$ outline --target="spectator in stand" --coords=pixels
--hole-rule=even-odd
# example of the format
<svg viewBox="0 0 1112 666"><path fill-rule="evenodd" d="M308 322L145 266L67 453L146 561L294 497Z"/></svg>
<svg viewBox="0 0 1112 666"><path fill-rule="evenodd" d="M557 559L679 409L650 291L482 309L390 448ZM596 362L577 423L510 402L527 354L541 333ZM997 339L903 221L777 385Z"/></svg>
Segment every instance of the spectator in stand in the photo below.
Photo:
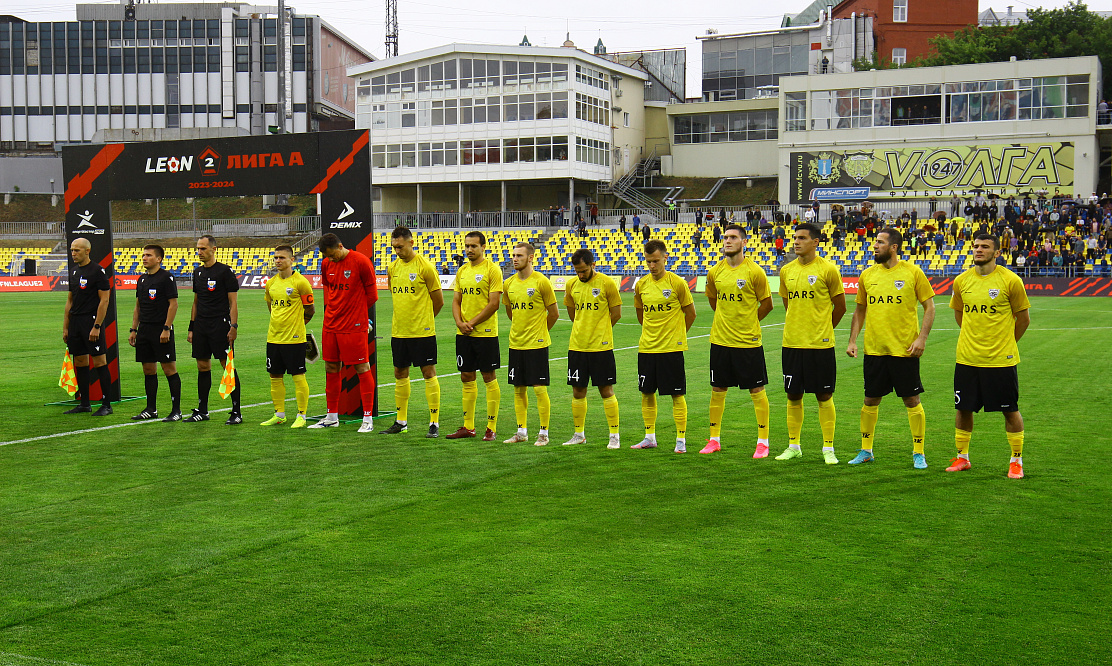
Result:
<svg viewBox="0 0 1112 666"><path fill-rule="evenodd" d="M636 212L633 217L633 226L632 230L634 235L640 233L640 225L641 221L639 216Z"/></svg>
<svg viewBox="0 0 1112 666"><path fill-rule="evenodd" d="M620 216L619 223L619 230L624 234L626 231L626 217L624 214Z"/></svg>
<svg viewBox="0 0 1112 666"><path fill-rule="evenodd" d="M716 246L721 242L722 234L722 224L716 224L713 228L713 240Z"/></svg>
<svg viewBox="0 0 1112 666"><path fill-rule="evenodd" d="M1086 245L1087 251L1086 258L1091 261L1096 259L1098 244L1096 236L1091 234L1086 241Z"/></svg>
<svg viewBox="0 0 1112 666"><path fill-rule="evenodd" d="M599 213L597 203L591 202L589 210L590 220L590 224L593 226L597 226Z"/></svg>
<svg viewBox="0 0 1112 666"><path fill-rule="evenodd" d="M1110 123L1109 105L1106 100L1102 99L1097 105L1098 117L1098 124L1104 125Z"/></svg>
<svg viewBox="0 0 1112 666"><path fill-rule="evenodd" d="M651 231L650 227L647 223L641 227L643 241L646 242L650 239Z"/></svg>
<svg viewBox="0 0 1112 666"><path fill-rule="evenodd" d="M943 250L945 243L945 235L940 228L935 234L934 239L936 247L936 253L940 254Z"/></svg>
<svg viewBox="0 0 1112 666"><path fill-rule="evenodd" d="M956 217L959 215L961 204L961 200L956 193L951 196L950 202L950 218Z"/></svg>

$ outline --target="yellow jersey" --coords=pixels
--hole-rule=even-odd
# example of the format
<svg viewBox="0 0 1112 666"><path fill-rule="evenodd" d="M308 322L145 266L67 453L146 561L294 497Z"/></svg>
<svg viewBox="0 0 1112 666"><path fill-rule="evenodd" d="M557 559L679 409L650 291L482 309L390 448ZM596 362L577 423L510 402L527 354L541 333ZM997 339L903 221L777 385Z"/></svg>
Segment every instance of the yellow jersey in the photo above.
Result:
<svg viewBox="0 0 1112 666"><path fill-rule="evenodd" d="M922 269L913 263L901 260L892 269L883 264L875 264L861 273L855 302L867 306L864 326L864 349L866 354L905 357L911 356L907 351L920 333L917 305L934 297L935 293Z"/></svg>
<svg viewBox="0 0 1112 666"><path fill-rule="evenodd" d="M817 255L810 264L804 265L798 258L780 268L780 286L779 293L788 303L786 312L782 346L790 348L804 348L819 349L830 348L835 345L832 321L833 305L831 299L845 293L837 265Z"/></svg>
<svg viewBox="0 0 1112 666"><path fill-rule="evenodd" d="M488 304L491 293L504 291L501 268L488 258L484 258L477 266L473 266L469 261L459 268L456 275L455 291L462 294L461 313L464 321L468 321L482 311ZM498 337L498 315L496 311L485 320L476 323L471 337Z"/></svg>
<svg viewBox="0 0 1112 666"><path fill-rule="evenodd" d="M306 330L304 317L305 307L314 304L313 290L307 279L298 272L294 272L289 278L283 278L279 275L275 275L267 283L264 290L265 297L270 307L270 318L266 342L277 344L291 344L304 343L306 339Z"/></svg>
<svg viewBox="0 0 1112 666"><path fill-rule="evenodd" d="M694 303L687 282L673 273L667 271L658 281L648 274L636 282L635 292L642 306L642 330L638 347L639 353L662 353L684 351L688 348L686 323L682 308Z"/></svg>
<svg viewBox="0 0 1112 666"><path fill-rule="evenodd" d="M575 312L569 343L569 351L593 352L613 350L613 330L609 309L621 305L621 298L616 284L613 279L596 271L589 281L583 282L577 277L569 278L565 286L564 305Z"/></svg>
<svg viewBox="0 0 1112 666"><path fill-rule="evenodd" d="M965 365L981 367L1008 367L1017 365L1020 361L1018 347L1014 333L1015 314L1031 308L1022 280L1012 271L999 266L986 276L979 275L974 268L970 268L955 279L950 307L957 310L960 301L963 312L962 324L957 345L956 362Z"/></svg>
<svg viewBox="0 0 1112 666"><path fill-rule="evenodd" d="M416 254L411 261L406 262L398 258L390 264L387 271L392 297L392 337L401 338L411 338L435 336L435 326L431 293L441 290L440 278L431 263L425 258Z"/></svg>
<svg viewBox="0 0 1112 666"><path fill-rule="evenodd" d="M527 279L522 280L516 273L505 280L502 301L511 308L513 314L509 336L509 348L523 350L544 348L550 346L551 340L547 323L548 307L557 303L550 279L534 270Z"/></svg>
<svg viewBox="0 0 1112 666"><path fill-rule="evenodd" d="M717 300L710 338L712 344L731 347L760 347L762 343L762 334L757 312L760 302L772 296L765 271L747 256L737 267L731 268L726 260L722 260L709 271L707 281L713 285L717 292Z"/></svg>

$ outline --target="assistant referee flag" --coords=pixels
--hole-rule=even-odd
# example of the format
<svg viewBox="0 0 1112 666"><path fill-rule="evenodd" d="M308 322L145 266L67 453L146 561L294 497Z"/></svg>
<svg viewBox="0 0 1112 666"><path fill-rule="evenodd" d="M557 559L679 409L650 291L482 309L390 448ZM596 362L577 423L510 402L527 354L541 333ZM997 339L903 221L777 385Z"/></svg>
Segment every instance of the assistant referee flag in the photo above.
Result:
<svg viewBox="0 0 1112 666"><path fill-rule="evenodd" d="M233 357L233 350L229 348L227 351L227 359L224 371L219 388L219 393L222 399L226 399L232 392L235 388L235 369Z"/></svg>

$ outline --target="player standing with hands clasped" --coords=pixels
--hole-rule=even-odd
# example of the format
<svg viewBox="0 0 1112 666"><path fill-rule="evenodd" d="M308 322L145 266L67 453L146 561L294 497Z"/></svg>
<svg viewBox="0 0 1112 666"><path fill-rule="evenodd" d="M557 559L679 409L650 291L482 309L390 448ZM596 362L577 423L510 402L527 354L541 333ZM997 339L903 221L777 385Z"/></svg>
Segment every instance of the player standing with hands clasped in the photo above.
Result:
<svg viewBox="0 0 1112 666"><path fill-rule="evenodd" d="M176 369L176 354L173 324L178 308L178 291L173 276L161 266L165 252L161 246L151 244L143 248L141 259L146 273L137 280L136 295L137 300L129 333L129 344L135 348L135 360L142 364L145 386L146 408L131 419L135 421L157 419L157 396L158 388L156 364L160 364L167 379L172 401L172 410L162 422L176 422L182 419L180 408L181 382Z"/></svg>
<svg viewBox="0 0 1112 666"><path fill-rule="evenodd" d="M209 421L208 402L211 386L211 359L216 358L226 367L228 351L232 349L238 332L238 281L229 267L215 260L216 241L212 235L204 235L196 241L196 254L202 263L194 269L193 288L194 297L186 340L192 344L192 353L197 362L198 374L198 406L189 417L183 418L185 422ZM237 425L242 423L240 408L241 387L238 371L234 373L235 387L231 393L232 409L225 425Z"/></svg>
<svg viewBox="0 0 1112 666"><path fill-rule="evenodd" d="M861 450L848 464L856 465L873 461L874 430L878 419L878 409L883 397L894 390L906 405L913 444L913 466L917 469L927 468L924 449L925 416L919 395L923 392L919 369L927 338L935 319L934 292L921 267L899 259L903 236L895 228L885 228L878 233L874 242L874 264L861 273L846 354L852 358L858 355L857 337L864 326L865 334L863 370L865 398L861 413ZM921 304L924 311L922 326L918 322L917 307Z"/></svg>
<svg viewBox="0 0 1112 666"><path fill-rule="evenodd" d="M266 426L280 425L286 423L284 374L289 373L293 379L298 412L291 428L304 428L309 396L309 389L306 377L306 325L315 314L314 297L311 285L305 277L293 270L293 248L287 245L279 245L272 253L278 273L265 284L264 295L270 315L267 337L266 354L267 369L271 379L271 394L275 409L274 415L259 425Z"/></svg>

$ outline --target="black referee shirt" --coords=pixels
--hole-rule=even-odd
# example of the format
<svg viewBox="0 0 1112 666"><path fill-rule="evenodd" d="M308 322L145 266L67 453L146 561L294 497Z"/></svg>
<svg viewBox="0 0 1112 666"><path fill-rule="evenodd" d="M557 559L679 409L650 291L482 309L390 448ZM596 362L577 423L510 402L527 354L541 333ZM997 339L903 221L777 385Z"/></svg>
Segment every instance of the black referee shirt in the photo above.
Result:
<svg viewBox="0 0 1112 666"><path fill-rule="evenodd" d="M155 274L144 274L139 277L137 285L137 296L139 308L139 322L143 324L155 324L160 327L165 326L170 300L178 298L178 291L172 275L167 270L160 268Z"/></svg>
<svg viewBox="0 0 1112 666"><path fill-rule="evenodd" d="M97 263L90 261L84 267L75 265L70 274L69 290L73 295L73 300L70 311L70 316L78 316L95 315L100 303L99 291L110 290L111 286L104 270Z"/></svg>
<svg viewBox="0 0 1112 666"><path fill-rule="evenodd" d="M198 319L230 319L230 306L227 294L239 291L239 285L235 275L227 265L217 262L208 268L202 264L196 267L193 274L193 291L196 295L197 311L196 315Z"/></svg>

